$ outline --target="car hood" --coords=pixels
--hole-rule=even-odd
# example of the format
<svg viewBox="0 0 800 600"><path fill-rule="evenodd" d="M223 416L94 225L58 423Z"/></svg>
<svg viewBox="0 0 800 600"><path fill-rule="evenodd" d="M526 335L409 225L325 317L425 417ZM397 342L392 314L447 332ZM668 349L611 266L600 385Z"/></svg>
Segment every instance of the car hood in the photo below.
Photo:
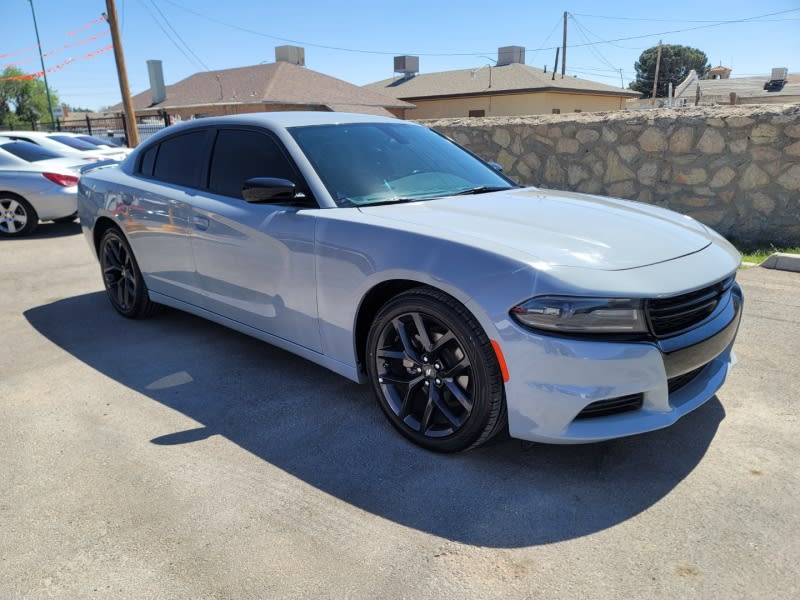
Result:
<svg viewBox="0 0 800 600"><path fill-rule="evenodd" d="M475 195L447 197L429 201L359 208L360 212L380 220L386 220L405 230L430 235L433 228L441 236L501 253L514 255L521 260L539 266L557 266L591 268L603 270L623 270L659 263L697 252L709 245L713 238L703 225L687 216L646 204L603 197L533 188L524 188Z"/></svg>

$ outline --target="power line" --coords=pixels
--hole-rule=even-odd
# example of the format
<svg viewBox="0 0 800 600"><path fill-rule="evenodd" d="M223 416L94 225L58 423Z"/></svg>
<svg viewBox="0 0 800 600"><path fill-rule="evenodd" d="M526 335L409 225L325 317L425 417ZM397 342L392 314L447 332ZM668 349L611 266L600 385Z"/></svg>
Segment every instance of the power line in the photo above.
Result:
<svg viewBox="0 0 800 600"><path fill-rule="evenodd" d="M156 10L161 16L168 27L174 33L176 37L197 60L202 67L207 71L211 70L208 67L184 40L163 13L154 0L150 0L150 2Z"/></svg>
<svg viewBox="0 0 800 600"><path fill-rule="evenodd" d="M719 23L719 20L695 20L673 19L659 19L647 18L595 15L579 13L570 13L575 15L584 17L610 20L631 21L654 22L679 23ZM792 20L798 20L798 18L788 18L786 19L778 19L770 20L764 19L763 22L782 22ZM800 9L792 9L763 16L774 16L796 11ZM757 19L761 20L761 17L753 17L744 20ZM724 21L732 23L740 22L740 20Z"/></svg>
<svg viewBox="0 0 800 600"><path fill-rule="evenodd" d="M485 50L466 52L454 52L440 53L397 51L362 49L328 45L277 36L227 22L185 6L173 0L162 0L173 6L201 18L226 27L261 37L306 47L311 47L344 52L378 55L389 55L412 54L417 56L440 57L477 56L493 52L495 50ZM747 22L800 11L799 7L740 19L704 22L705 24L694 27L657 32L640 35L622 37L614 39L570 45L571 48L586 47L623 41L648 38L708 28ZM535 53L542 51L554 50L556 46L536 48L531 51Z"/></svg>
<svg viewBox="0 0 800 600"><path fill-rule="evenodd" d="M589 49L600 61L608 66L613 70L618 72L618 68L614 65L603 55L600 52L595 46L589 46ZM599 40L600 38L587 30L570 14L571 19L576 26L578 32L586 42L591 42L587 34L595 35Z"/></svg>
<svg viewBox="0 0 800 600"><path fill-rule="evenodd" d="M199 58L190 56L184 48L180 46L155 15L146 2L146 0L139 0L140 4L147 12L159 28L180 53L191 63L202 68L207 71L209 70ZM187 48L190 53L192 49Z"/></svg>

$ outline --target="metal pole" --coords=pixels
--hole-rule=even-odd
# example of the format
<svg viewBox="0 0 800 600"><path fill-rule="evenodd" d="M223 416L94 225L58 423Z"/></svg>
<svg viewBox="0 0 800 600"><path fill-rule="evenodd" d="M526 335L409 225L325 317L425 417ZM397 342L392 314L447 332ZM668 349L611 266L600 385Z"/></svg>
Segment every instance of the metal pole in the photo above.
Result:
<svg viewBox="0 0 800 600"><path fill-rule="evenodd" d="M565 75L566 56L567 46L567 23L568 13L566 10L563 15L563 40L561 77L563 79Z"/></svg>
<svg viewBox="0 0 800 600"><path fill-rule="evenodd" d="M55 119L53 112L53 108L46 75L46 70L43 58L35 12L33 2L33 0L28 0L31 8L38 48L40 59L46 94L51 122L51 126Z"/></svg>

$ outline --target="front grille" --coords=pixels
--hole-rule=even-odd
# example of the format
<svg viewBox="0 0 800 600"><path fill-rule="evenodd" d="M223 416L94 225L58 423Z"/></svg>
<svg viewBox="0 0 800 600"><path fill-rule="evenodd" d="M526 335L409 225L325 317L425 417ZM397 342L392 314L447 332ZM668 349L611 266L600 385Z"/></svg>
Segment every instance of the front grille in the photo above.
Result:
<svg viewBox="0 0 800 600"><path fill-rule="evenodd" d="M704 369L706 365L704 365L696 369L687 373L668 379L668 390L670 394L680 389L689 383Z"/></svg>
<svg viewBox="0 0 800 600"><path fill-rule="evenodd" d="M618 397L594 402L585 407L575 418L582 419L607 416L641 409L643 402L643 393L639 393Z"/></svg>
<svg viewBox="0 0 800 600"><path fill-rule="evenodd" d="M699 323L713 312L723 297L730 289L734 281L734 275L722 281L697 291L669 298L657 299L651 299L646 302L646 313L652 332L659 337L665 337L677 334L686 330Z"/></svg>
<svg viewBox="0 0 800 600"><path fill-rule="evenodd" d="M643 405L643 393L638 393L594 402L585 407L574 419L584 419L608 416L641 409ZM693 379L699 375L706 365L704 365L688 373L668 379L668 390L670 394L690 383Z"/></svg>

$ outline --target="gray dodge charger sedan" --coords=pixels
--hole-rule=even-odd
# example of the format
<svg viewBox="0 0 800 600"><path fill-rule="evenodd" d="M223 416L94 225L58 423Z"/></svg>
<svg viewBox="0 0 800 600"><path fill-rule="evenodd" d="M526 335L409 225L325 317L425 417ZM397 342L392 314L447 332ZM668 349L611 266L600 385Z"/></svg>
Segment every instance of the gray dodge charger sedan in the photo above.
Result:
<svg viewBox="0 0 800 600"><path fill-rule="evenodd" d="M478 446L506 427L512 437L550 443L586 443L667 427L712 397L726 379L744 300L734 277L741 257L721 236L693 219L648 204L519 186L488 163L424 126L394 119L342 113L254 113L198 120L167 128L144 143L119 165L94 169L81 177L78 204L83 231L99 262L109 301L122 316L141 319L163 304L198 315L288 350L358 382L369 383L388 420L411 441L434 451L451 452Z"/></svg>

